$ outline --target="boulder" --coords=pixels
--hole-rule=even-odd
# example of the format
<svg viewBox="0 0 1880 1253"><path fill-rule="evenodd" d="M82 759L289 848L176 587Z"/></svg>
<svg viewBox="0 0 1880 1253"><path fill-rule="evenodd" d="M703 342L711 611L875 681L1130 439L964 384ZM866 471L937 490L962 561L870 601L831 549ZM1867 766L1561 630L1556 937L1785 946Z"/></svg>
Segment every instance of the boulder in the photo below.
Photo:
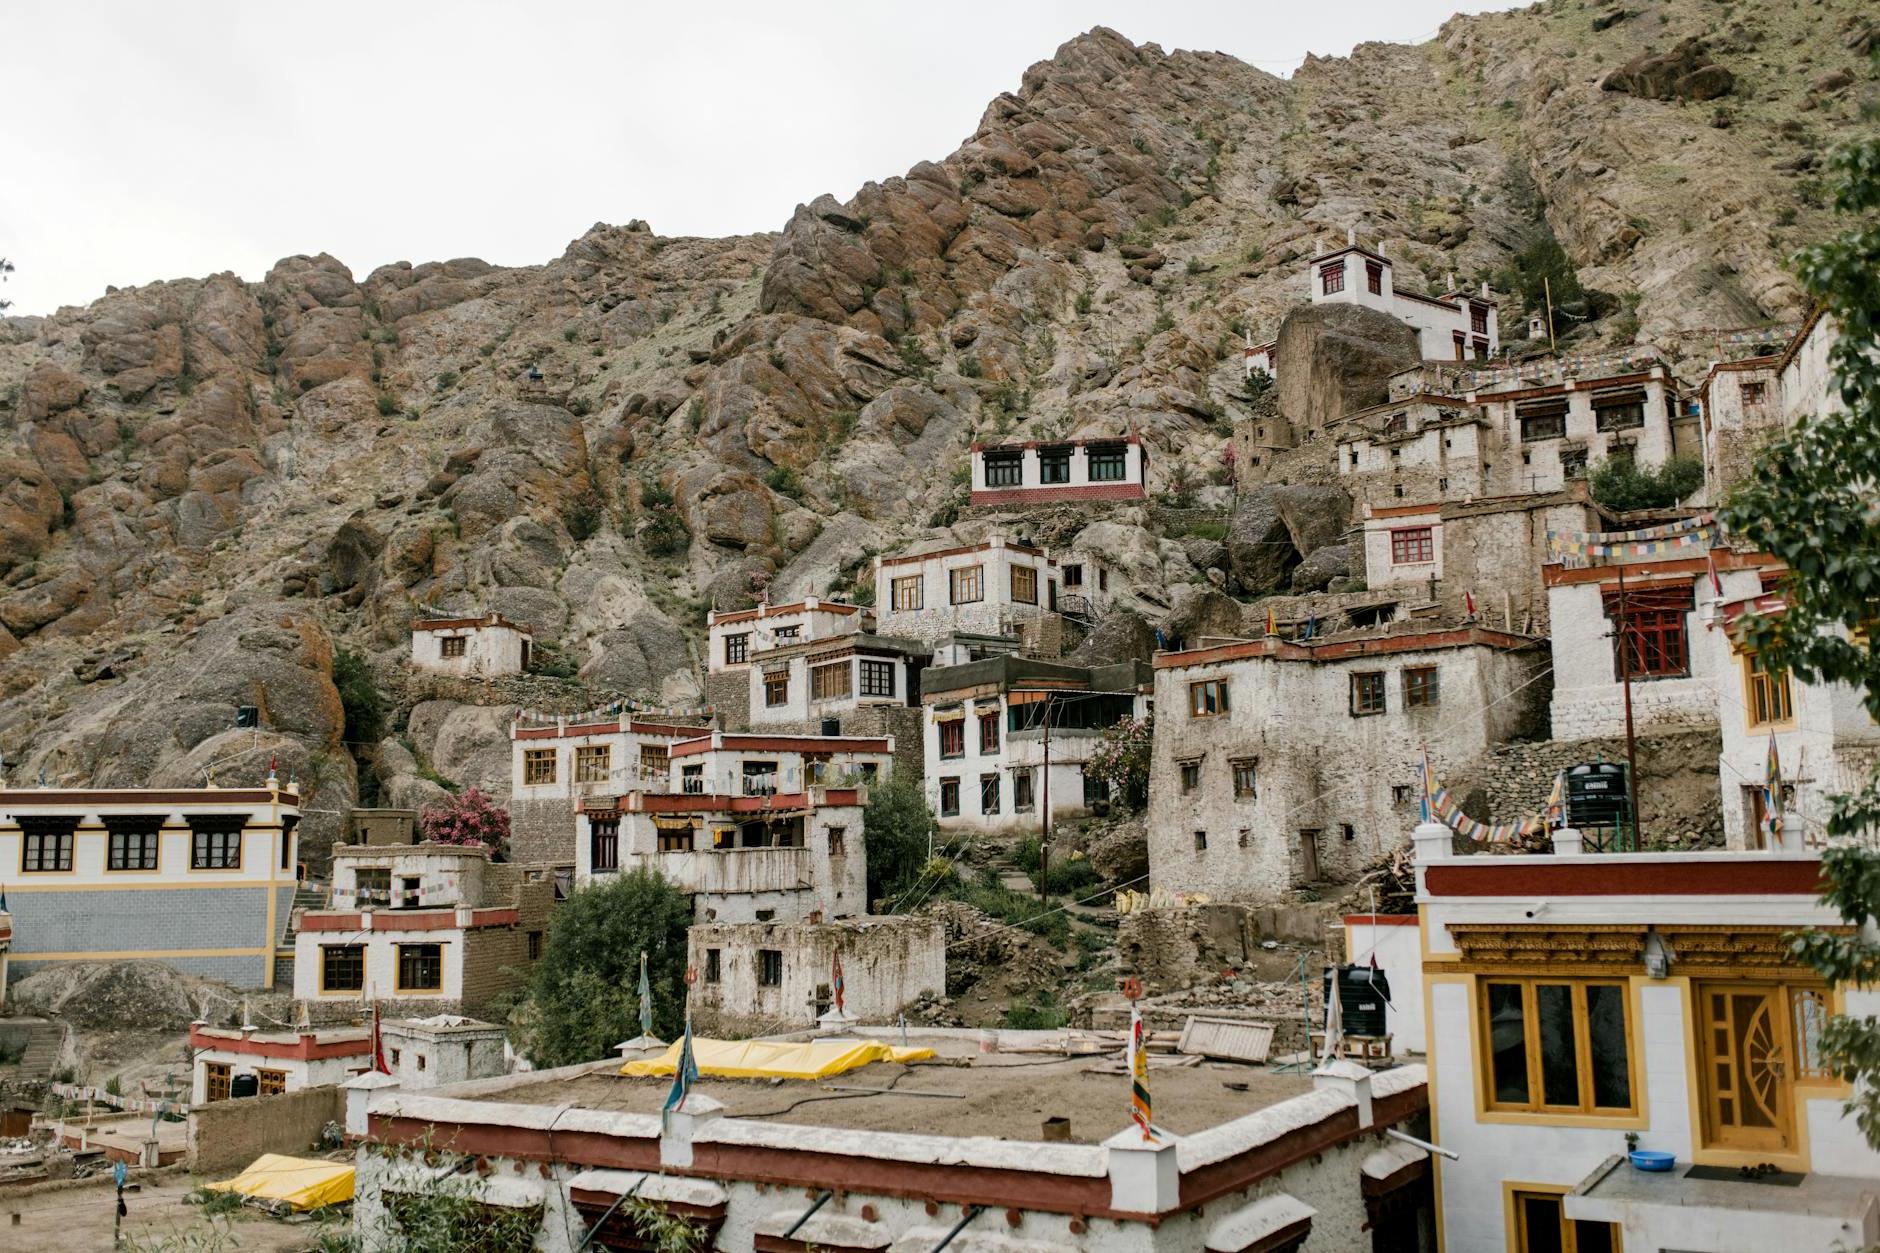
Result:
<svg viewBox="0 0 1880 1253"><path fill-rule="evenodd" d="M1107 614L1097 622L1082 642L1064 658L1066 663L1083 666L1105 665L1131 661L1149 661L1157 646L1155 627L1138 614L1126 610Z"/></svg>
<svg viewBox="0 0 1880 1253"><path fill-rule="evenodd" d="M1265 595L1286 586L1291 571L1302 559L1280 510L1279 495L1283 489L1275 484L1257 488L1243 496L1231 520L1225 542L1225 559L1230 591L1243 596Z"/></svg>
<svg viewBox="0 0 1880 1253"><path fill-rule="evenodd" d="M1642 53L1606 75L1600 82L1601 89L1657 100L1707 100L1727 94L1734 89L1734 75L1713 61L1701 40L1687 38L1666 53Z"/></svg>
<svg viewBox="0 0 1880 1253"><path fill-rule="evenodd" d="M692 675L693 661L687 641L679 628L659 614L647 613L634 618L619 629L607 632L590 642L590 659L580 668L581 679L591 687L608 691L660 694L671 677Z"/></svg>
<svg viewBox="0 0 1880 1253"><path fill-rule="evenodd" d="M1271 495L1294 548L1298 553L1306 554L1343 541L1350 523L1351 499L1343 489L1333 486L1300 484L1277 487Z"/></svg>
<svg viewBox="0 0 1880 1253"><path fill-rule="evenodd" d="M1195 584L1186 584L1171 590L1171 609L1161 626L1165 648L1174 649L1191 646L1204 636L1235 638L1244 635L1244 607L1232 597L1214 588Z"/></svg>
<svg viewBox="0 0 1880 1253"><path fill-rule="evenodd" d="M1350 544L1336 543L1311 551L1292 573L1292 587L1295 592L1310 592L1324 590L1333 580L1349 577L1352 555Z"/></svg>
<svg viewBox="0 0 1880 1253"><path fill-rule="evenodd" d="M1302 306L1289 313L1281 324L1277 340L1278 366L1276 384L1278 410L1297 432L1317 431L1349 412L1388 400L1387 381L1393 373L1416 366L1421 361L1417 333L1401 320L1381 311L1351 304L1331 303Z"/></svg>

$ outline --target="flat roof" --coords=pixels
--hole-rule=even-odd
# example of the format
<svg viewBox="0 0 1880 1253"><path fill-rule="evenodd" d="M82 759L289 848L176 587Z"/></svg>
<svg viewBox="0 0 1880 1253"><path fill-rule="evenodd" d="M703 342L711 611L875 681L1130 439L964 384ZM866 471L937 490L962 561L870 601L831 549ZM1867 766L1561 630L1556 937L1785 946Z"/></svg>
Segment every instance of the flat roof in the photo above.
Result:
<svg viewBox="0 0 1880 1253"><path fill-rule="evenodd" d="M1271 636L1156 654L1153 663L1155 670L1176 669L1256 658L1270 658L1283 661L1332 662L1399 652L1480 646L1506 650L1528 649L1545 643L1545 637L1528 636L1478 625L1430 629L1426 627L1381 635L1369 627L1309 641L1297 641Z"/></svg>
<svg viewBox="0 0 1880 1253"><path fill-rule="evenodd" d="M1045 1118L1068 1118L1071 1143L1095 1145L1129 1125L1128 1076L1102 1072L1112 1055L1061 1057L1037 1054L978 1054L977 1033L944 1034L909 1031L908 1044L935 1049L936 1061L910 1064L876 1063L824 1081L774 1082L703 1077L694 1088L724 1104L726 1117L853 1130L1040 1141ZM1270 1073L1262 1067L1206 1060L1194 1065L1151 1069L1155 1122L1181 1136L1196 1133L1312 1090L1310 1075ZM551 1078L473 1094L468 1099L651 1114L659 1114L672 1085L669 1077L630 1078L617 1075L618 1063L604 1063L600 1069L570 1078ZM883 1037L898 1044L898 1032Z"/></svg>

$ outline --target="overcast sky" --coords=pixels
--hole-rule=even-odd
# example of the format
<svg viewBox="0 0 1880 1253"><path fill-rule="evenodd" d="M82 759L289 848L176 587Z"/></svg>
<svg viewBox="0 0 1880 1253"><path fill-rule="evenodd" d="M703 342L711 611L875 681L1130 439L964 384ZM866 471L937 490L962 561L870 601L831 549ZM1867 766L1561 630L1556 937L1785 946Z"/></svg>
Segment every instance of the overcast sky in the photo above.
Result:
<svg viewBox="0 0 1880 1253"><path fill-rule="evenodd" d="M94 300L105 288L230 270L256 280L282 255L329 251L362 276L384 262L474 256L505 265L547 261L595 222L645 218L659 234L725 234L780 229L795 205L827 190L844 199L863 183L949 153L973 130L986 103L1072 35L1101 23L1139 42L1222 51L1285 75L1308 53L1345 54L1358 40L1424 41L1454 12L1514 7L1510 0L1321 0L1317 3L1163 0L825 4L690 2L653 5L322 0L317 5L76 0L7 0L0 117L0 249L18 268L1 292L21 315Z"/></svg>

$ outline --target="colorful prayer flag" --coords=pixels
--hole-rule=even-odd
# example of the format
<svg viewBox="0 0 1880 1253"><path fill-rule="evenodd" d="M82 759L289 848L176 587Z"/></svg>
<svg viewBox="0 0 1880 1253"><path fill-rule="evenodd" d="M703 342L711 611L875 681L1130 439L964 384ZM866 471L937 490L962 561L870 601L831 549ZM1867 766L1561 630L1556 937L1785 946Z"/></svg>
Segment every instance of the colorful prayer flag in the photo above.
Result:
<svg viewBox="0 0 1880 1253"><path fill-rule="evenodd" d="M832 963L832 989L834 1005L838 1015L844 1013L845 1001L845 983L839 947L834 951Z"/></svg>
<svg viewBox="0 0 1880 1253"><path fill-rule="evenodd" d="M1781 810L1782 784L1778 746L1773 729L1769 735L1767 751L1763 795L1763 810L1760 826L1766 847L1774 849L1780 845L1784 823L1784 817Z"/></svg>
<svg viewBox="0 0 1880 1253"><path fill-rule="evenodd" d="M699 1073L694 1053L691 1018L688 1011L686 1019L680 1054L675 1067L673 1083L664 1106L664 1112L682 1111L684 1103L692 1087L698 1081Z"/></svg>
<svg viewBox="0 0 1880 1253"><path fill-rule="evenodd" d="M1146 1030L1137 1004L1132 1000L1129 1039L1129 1068L1131 1076L1131 1118L1140 1130L1144 1141L1152 1142L1157 1139L1152 1127L1152 1109L1148 1077L1148 1062L1146 1050Z"/></svg>

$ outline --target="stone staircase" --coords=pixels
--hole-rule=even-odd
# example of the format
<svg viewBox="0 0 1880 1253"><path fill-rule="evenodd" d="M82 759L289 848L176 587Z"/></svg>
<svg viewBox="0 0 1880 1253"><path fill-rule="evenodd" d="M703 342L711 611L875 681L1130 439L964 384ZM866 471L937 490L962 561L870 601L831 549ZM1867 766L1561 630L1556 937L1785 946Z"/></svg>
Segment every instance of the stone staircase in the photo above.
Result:
<svg viewBox="0 0 1880 1253"><path fill-rule="evenodd" d="M58 1023L41 1021L24 1024L28 1034L27 1047L18 1065L16 1080L21 1083L42 1083L50 1080L57 1066L64 1040L64 1027Z"/></svg>

